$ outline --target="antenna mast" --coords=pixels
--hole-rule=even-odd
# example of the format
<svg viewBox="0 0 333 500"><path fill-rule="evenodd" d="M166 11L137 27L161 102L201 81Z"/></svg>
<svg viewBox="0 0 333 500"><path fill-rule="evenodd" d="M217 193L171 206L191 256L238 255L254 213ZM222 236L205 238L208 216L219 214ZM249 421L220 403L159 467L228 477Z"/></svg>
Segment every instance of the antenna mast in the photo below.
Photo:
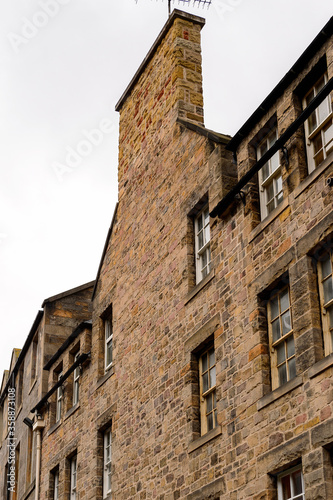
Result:
<svg viewBox="0 0 333 500"><path fill-rule="evenodd" d="M212 2L212 0L178 0L178 3L182 3L188 5L188 7L191 3L191 1L193 2L193 6L196 6L196 4L201 5L202 5L203 9L206 5L208 9ZM168 14L170 17L171 11L171 2L173 1L173 4L175 0L166 0L168 1ZM135 0L137 4L138 1L139 0Z"/></svg>

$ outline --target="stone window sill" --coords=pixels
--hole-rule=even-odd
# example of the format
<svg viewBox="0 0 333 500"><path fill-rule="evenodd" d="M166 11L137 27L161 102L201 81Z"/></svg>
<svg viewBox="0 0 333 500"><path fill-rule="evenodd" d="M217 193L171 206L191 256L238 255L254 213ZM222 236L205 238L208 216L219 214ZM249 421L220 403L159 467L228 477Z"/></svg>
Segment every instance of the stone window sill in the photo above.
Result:
<svg viewBox="0 0 333 500"><path fill-rule="evenodd" d="M333 366L333 353L332 353L316 363L310 368L308 374L309 374L309 378L313 378L314 377L326 369L332 366Z"/></svg>
<svg viewBox="0 0 333 500"><path fill-rule="evenodd" d="M302 385L303 381L302 376L298 376L281 386L259 399L257 403L257 409L258 411L270 404L294 389Z"/></svg>
<svg viewBox="0 0 333 500"><path fill-rule="evenodd" d="M64 417L64 421L65 420L68 418L80 408L80 404L78 402L77 404L68 410Z"/></svg>
<svg viewBox="0 0 333 500"><path fill-rule="evenodd" d="M97 384L96 389L97 389L105 383L114 373L114 366L110 366L112 367L97 381Z"/></svg>
<svg viewBox="0 0 333 500"><path fill-rule="evenodd" d="M196 295L200 292L201 289L205 287L205 285L213 279L215 275L215 272L213 268L208 275L200 282L189 292L185 298L185 305Z"/></svg>
<svg viewBox="0 0 333 500"><path fill-rule="evenodd" d="M261 222L259 224L256 228L252 230L249 236L249 243L253 241L272 221L276 218L287 208L289 204L289 200L288 197L287 197Z"/></svg>
<svg viewBox="0 0 333 500"><path fill-rule="evenodd" d="M189 454L190 453L202 446L216 437L222 434L222 429L220 425L219 425L213 429L202 436L189 443L188 450Z"/></svg>
<svg viewBox="0 0 333 500"><path fill-rule="evenodd" d="M332 163L333 156L330 154L323 162L322 164L307 176L293 192L293 196L295 199L306 189L328 168Z"/></svg>

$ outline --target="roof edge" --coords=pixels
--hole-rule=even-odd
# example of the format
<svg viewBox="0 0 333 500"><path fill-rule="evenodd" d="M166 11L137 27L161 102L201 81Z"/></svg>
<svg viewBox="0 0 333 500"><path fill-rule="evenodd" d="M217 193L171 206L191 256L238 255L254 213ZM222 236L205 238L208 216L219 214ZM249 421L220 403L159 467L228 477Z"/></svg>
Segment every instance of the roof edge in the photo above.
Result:
<svg viewBox="0 0 333 500"><path fill-rule="evenodd" d="M191 121L186 120L182 118L177 118L177 122L190 130L195 132L206 137L214 142L222 144L227 144L231 141L231 136L219 133L212 130L208 129L203 125L198 124Z"/></svg>
<svg viewBox="0 0 333 500"><path fill-rule="evenodd" d="M95 284L95 280L89 282L79 286L63 292L45 299L44 300L41 307L44 308L44 305L48 303L65 297L81 291L90 287L94 285Z"/></svg>
<svg viewBox="0 0 333 500"><path fill-rule="evenodd" d="M169 30L175 19L178 18L185 20L189 20L204 27L205 23L205 19L201 17L190 14L177 9L174 9L158 36L139 67L131 81L118 101L115 107L116 112L120 110L135 85L139 79L141 74L145 68L152 58L157 48L166 34Z"/></svg>

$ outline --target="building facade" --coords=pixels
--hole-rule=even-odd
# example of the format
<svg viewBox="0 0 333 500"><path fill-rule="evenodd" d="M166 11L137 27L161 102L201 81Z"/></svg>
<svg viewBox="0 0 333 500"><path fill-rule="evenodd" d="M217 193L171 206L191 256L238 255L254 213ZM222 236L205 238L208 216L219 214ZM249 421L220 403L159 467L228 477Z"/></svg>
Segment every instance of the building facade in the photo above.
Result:
<svg viewBox="0 0 333 500"><path fill-rule="evenodd" d="M253 500L333 499L333 394L332 387L333 351L333 144L332 103L333 77L332 18L233 138L209 130L204 127L200 35L205 19L174 10L116 107L120 114L118 184L118 202L111 224L92 293L92 322L85 316L51 349L43 362L43 389L31 405L35 432L42 438L37 499L65 499Z"/></svg>

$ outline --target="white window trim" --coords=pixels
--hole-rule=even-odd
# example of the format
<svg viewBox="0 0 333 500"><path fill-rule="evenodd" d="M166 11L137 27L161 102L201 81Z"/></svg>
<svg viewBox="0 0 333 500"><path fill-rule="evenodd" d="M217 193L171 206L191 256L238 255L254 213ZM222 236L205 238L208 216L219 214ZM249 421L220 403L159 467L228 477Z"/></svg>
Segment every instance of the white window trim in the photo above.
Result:
<svg viewBox="0 0 333 500"><path fill-rule="evenodd" d="M77 366L74 371L73 382L73 406L75 406L79 401L80 381L80 366ZM74 358L74 362L76 362L81 354L77 351Z"/></svg>
<svg viewBox="0 0 333 500"><path fill-rule="evenodd" d="M105 348L105 371L108 371L112 366L113 362L113 351L112 353L112 358L110 363L107 362L108 353L108 349L111 344L111 346L112 352L113 350L113 330L112 319L110 315L109 317L105 318L104 323Z"/></svg>
<svg viewBox="0 0 333 500"><path fill-rule="evenodd" d="M204 371L210 373L211 368L215 367L215 385L211 385L209 379L209 385L208 389L204 393L203 388L203 372L202 361L203 355L207 353L208 361L209 359L209 351L214 350L214 357L216 356L215 352L214 345L211 344L205 349L200 353L199 360L199 378L200 400L200 413L201 431L201 435L207 434L208 430L208 425L207 416L210 412L213 416L213 425L212 430L217 426L216 407L212 406L212 411L208 412L207 407L207 399L210 395L215 393L215 401L216 399L216 358L214 365L210 366L208 362L208 370Z"/></svg>
<svg viewBox="0 0 333 500"><path fill-rule="evenodd" d="M104 432L103 437L103 448L104 452L103 461L103 498L107 498L111 494L112 488L111 475L112 453L112 440L111 427ZM110 487L108 485L110 481Z"/></svg>
<svg viewBox="0 0 333 500"><path fill-rule="evenodd" d="M262 220L266 218L272 210L268 211L268 202L272 200L267 200L267 186L277 178L282 176L280 158L278 150L267 162L270 172L269 176L265 179L263 179L263 171L264 165L259 171L259 186L260 204L261 218ZM257 162L261 157L261 148L263 144L266 144L267 150L270 149L269 139L275 131L275 141L278 137L277 131L277 127L274 127L264 138L257 147ZM275 184L273 184L274 196L273 198L274 202L274 209L282 202L283 198L283 190L282 193L282 199L278 204L276 197L278 193L275 188ZM277 168L273 172L271 166L273 157L277 157L279 164Z"/></svg>
<svg viewBox="0 0 333 500"><path fill-rule="evenodd" d="M195 250L196 272L196 284L200 283L209 273L211 269L211 262L210 239L210 219L208 216L208 223L205 224L205 219L204 214L208 209L208 203L202 209L195 217L194 221L195 241ZM203 244L201 248L199 248L199 239L198 235L202 230L203 236ZM202 259L205 253L207 258L207 262L206 266L203 266ZM203 229L199 230L199 220L203 221L202 222L202 228ZM208 236L206 233L207 230Z"/></svg>
<svg viewBox="0 0 333 500"><path fill-rule="evenodd" d="M277 485L278 495L278 500L282 500L285 498L282 485L282 481L283 477L290 475L294 472L299 470L301 471L302 489L303 490L301 494L295 495L294 495L292 490L291 495L291 497L287 499L290 500L304 500L305 498L305 494L304 481L303 474L301 468L301 466L297 466L278 475Z"/></svg>
<svg viewBox="0 0 333 500"><path fill-rule="evenodd" d="M323 129L326 124L331 120L333 120L332 103L331 99L330 94L321 102L327 101L329 111L327 116L320 123L319 121L318 110L320 105L312 112L316 114L317 122L317 128L310 133L309 130L309 119L306 120L304 124L305 129L306 147L307 151L308 167L309 174L319 167L319 165L316 167L314 159L313 144L312 140L320 131L323 139ZM324 75L324 84L326 84L328 80L327 72L325 72L316 82L309 90L306 94L303 99L303 110L307 107L306 99L307 97L317 85L320 80ZM325 160L327 156L325 148L325 145L323 145L323 160ZM316 92L314 96L317 96Z"/></svg>
<svg viewBox="0 0 333 500"><path fill-rule="evenodd" d="M77 457L76 455L71 459L70 464L70 500L76 500L77 494Z"/></svg>
<svg viewBox="0 0 333 500"><path fill-rule="evenodd" d="M56 422L57 422L61 419L62 407L63 392L61 384L57 389L56 400ZM59 381L64 373L60 372L57 377L58 382Z"/></svg>
<svg viewBox="0 0 333 500"><path fill-rule="evenodd" d="M323 284L322 264L319 260L318 265L319 294L321 309L324 343L324 348L325 356L327 356L333 352L333 338L332 340L333 333L330 329L330 319L328 311L333 307L333 299L332 299L325 303ZM333 252L331 251L327 255L331 262L331 268L333 271ZM333 272L332 274L332 280L333 278Z"/></svg>
<svg viewBox="0 0 333 500"><path fill-rule="evenodd" d="M271 368L272 390L282 386L279 380L278 366L277 353L277 347L282 344L286 342L288 338L294 336L293 331L292 307L290 299L290 289L288 285L282 287L275 293L270 298L267 305L268 332L269 336L269 341L271 357ZM278 296L279 297L285 289L288 289L289 304L289 308L291 327L290 331L283 335L281 323L280 322L281 333L281 337L275 341L273 340L272 323L273 322L278 319L280 320L287 309L283 311L279 311L279 315L272 320L271 315L271 303L274 298ZM287 383L295 377L290 377L289 368L290 359L295 358L296 363L296 354L285 359L287 371ZM280 297L279 299L278 299L280 304Z"/></svg>
<svg viewBox="0 0 333 500"><path fill-rule="evenodd" d="M54 489L53 500L59 500L59 469L57 469L54 473L53 482L54 480Z"/></svg>

